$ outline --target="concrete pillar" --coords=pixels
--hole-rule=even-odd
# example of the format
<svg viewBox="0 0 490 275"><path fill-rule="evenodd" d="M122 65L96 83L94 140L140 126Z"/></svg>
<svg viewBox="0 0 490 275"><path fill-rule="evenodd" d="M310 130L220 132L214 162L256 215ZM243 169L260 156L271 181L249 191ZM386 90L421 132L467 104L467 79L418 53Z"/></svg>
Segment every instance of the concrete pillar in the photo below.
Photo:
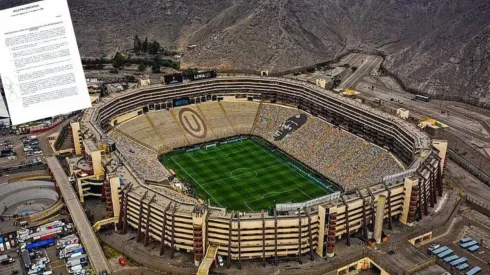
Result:
<svg viewBox="0 0 490 275"><path fill-rule="evenodd" d="M265 237L265 220L264 211L261 211L262 227L262 265L264 268L266 264L265 253L265 248L266 244Z"/></svg>
<svg viewBox="0 0 490 275"><path fill-rule="evenodd" d="M240 213L238 213L237 219L237 223L238 241L238 259L239 269L243 268L242 267L241 260L241 235L240 218Z"/></svg>
<svg viewBox="0 0 490 275"><path fill-rule="evenodd" d="M345 207L345 211L344 212L345 216L345 220L346 238L346 243L349 247L350 245L350 228L349 211L349 206L344 197L342 195L341 197L342 201Z"/></svg>
<svg viewBox="0 0 490 275"><path fill-rule="evenodd" d="M384 181L383 184L388 194L387 200L388 212L388 226L389 230L392 230L392 215L391 202L392 198L391 197L391 191L388 186Z"/></svg>
<svg viewBox="0 0 490 275"><path fill-rule="evenodd" d="M308 238L309 246L309 256L311 261L313 261L314 258L313 253L313 239L311 225L312 220L308 210L305 206L304 211L308 218L308 234L309 240Z"/></svg>
<svg viewBox="0 0 490 275"><path fill-rule="evenodd" d="M139 215L138 219L137 236L137 242L139 242L141 241L142 227L142 220L143 202L147 195L148 191L145 191L145 192L141 198L140 197L139 204Z"/></svg>
<svg viewBox="0 0 490 275"><path fill-rule="evenodd" d="M366 203L365 199L362 193L358 188L357 191L363 202L362 203L362 219L363 223L362 230L362 236L365 238L367 238L367 224L366 215L366 211L365 207Z"/></svg>
<svg viewBox="0 0 490 275"><path fill-rule="evenodd" d="M124 193L125 201L123 209L124 213L123 220L122 233L125 234L126 234L127 230L128 218L128 203L129 205L128 198L128 192Z"/></svg>
<svg viewBox="0 0 490 275"><path fill-rule="evenodd" d="M175 213L177 209L177 205L175 204L174 203L173 208L171 214L172 218L171 229L172 229L171 236L171 251L170 258L172 259L174 258L175 248Z"/></svg>
<svg viewBox="0 0 490 275"><path fill-rule="evenodd" d="M274 210L274 228L275 244L274 261L274 265L277 266L278 260L278 255L277 251L278 247L278 238L277 217L277 212L275 208Z"/></svg>
<svg viewBox="0 0 490 275"><path fill-rule="evenodd" d="M234 213L232 212L230 215L229 225L228 240L228 250L227 265L227 269L231 268L230 267L231 261L231 250L232 244L231 246L232 240L232 227L233 217Z"/></svg>
<svg viewBox="0 0 490 275"><path fill-rule="evenodd" d="M167 221L167 212L170 208L172 204L173 203L169 203L166 207L163 213L163 221L161 235L160 253L160 256L164 255L165 238L165 234Z"/></svg>
<svg viewBox="0 0 490 275"><path fill-rule="evenodd" d="M301 264L302 264L302 260L301 256L302 252L302 218L301 209L298 208L298 241L299 245L298 252L298 263Z"/></svg>
<svg viewBox="0 0 490 275"><path fill-rule="evenodd" d="M374 238L377 244L381 243L382 235L383 223L385 206L386 202L386 195L382 194L378 197L376 215L376 218L374 228Z"/></svg>

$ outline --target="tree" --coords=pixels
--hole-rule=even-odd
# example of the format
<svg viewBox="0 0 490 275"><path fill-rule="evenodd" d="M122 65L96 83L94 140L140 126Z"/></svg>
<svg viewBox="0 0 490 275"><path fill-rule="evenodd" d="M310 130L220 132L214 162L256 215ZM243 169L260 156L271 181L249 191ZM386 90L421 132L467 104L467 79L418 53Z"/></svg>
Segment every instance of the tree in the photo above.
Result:
<svg viewBox="0 0 490 275"><path fill-rule="evenodd" d="M139 35L135 35L133 46L133 51L137 54L139 54L141 50L142 45L141 41L138 36Z"/></svg>
<svg viewBox="0 0 490 275"><path fill-rule="evenodd" d="M145 71L146 71L147 67L144 63L141 63L138 67L138 71L142 72Z"/></svg>
<svg viewBox="0 0 490 275"><path fill-rule="evenodd" d="M161 71L161 67L159 65L155 65L153 66L152 67L152 73L160 73Z"/></svg>
<svg viewBox="0 0 490 275"><path fill-rule="evenodd" d="M148 52L150 53L148 54L152 54L154 55L159 53L157 52L159 52L161 48L160 44L156 41L154 41L150 43Z"/></svg>
<svg viewBox="0 0 490 275"><path fill-rule="evenodd" d="M147 53L149 48L149 45L148 38L147 36L142 44L141 50L145 53Z"/></svg>
<svg viewBox="0 0 490 275"><path fill-rule="evenodd" d="M121 53L117 52L116 53L113 59L113 67L116 68L122 67L124 64L124 58Z"/></svg>

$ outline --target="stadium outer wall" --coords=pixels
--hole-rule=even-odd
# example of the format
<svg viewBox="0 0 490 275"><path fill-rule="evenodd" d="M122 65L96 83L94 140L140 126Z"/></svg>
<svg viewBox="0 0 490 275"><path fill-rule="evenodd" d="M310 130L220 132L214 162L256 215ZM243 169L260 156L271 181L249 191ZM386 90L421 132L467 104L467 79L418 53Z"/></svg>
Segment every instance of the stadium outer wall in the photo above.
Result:
<svg viewBox="0 0 490 275"><path fill-rule="evenodd" d="M428 215L428 209L437 203L437 197L442 195L442 183L447 145L446 141L433 141L420 130L404 121L306 83L276 78L246 77L227 77L182 84L127 91L111 98L86 111L82 120L84 131L88 129L97 141L105 139L114 119L124 120L141 114L147 105L156 103L165 108L172 108L172 100L183 97L196 98L211 96L236 94L245 95L258 100L294 105L333 124L341 126L372 142L390 149L409 167L405 172L385 177L381 183L342 194L340 198L319 204L281 213L229 213L224 209L190 203L158 191L147 185L137 183L126 185L120 191L120 208L119 223L122 231L126 232L130 226L138 231L138 240L147 243L151 237L161 243L161 254L169 252L172 257L177 249L194 253L196 264L201 261L210 245L218 247L218 255L227 256L228 266L231 260L239 261L254 258L270 259L277 263L278 257L291 256L301 261L302 256L313 257L313 252L323 257L335 255L335 243L342 238L350 245L350 235L359 231L367 238L374 227L383 226L374 222L379 195L386 195L386 207L382 211L385 223L390 227L394 218L407 225Z"/></svg>

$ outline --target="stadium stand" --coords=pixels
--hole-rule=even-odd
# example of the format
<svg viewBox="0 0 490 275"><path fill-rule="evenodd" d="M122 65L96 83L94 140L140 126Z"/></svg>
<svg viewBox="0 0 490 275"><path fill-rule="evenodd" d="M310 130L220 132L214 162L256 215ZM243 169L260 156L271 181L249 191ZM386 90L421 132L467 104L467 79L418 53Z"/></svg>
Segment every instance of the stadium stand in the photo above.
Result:
<svg viewBox="0 0 490 275"><path fill-rule="evenodd" d="M216 139L212 131L210 131L208 126L205 120L200 122L194 121L194 119L190 117L184 116L182 118L179 114L184 110L191 110L191 112L194 112L194 118L199 114L200 118L204 119L195 105L186 105L188 106L177 108L171 109L170 112L174 119L175 123L177 123L179 127L184 134L187 140L192 144L200 143ZM204 137L197 137L190 134L189 129L186 130L187 123L190 123L187 127L191 127L195 124L198 123L201 127L200 131L203 131ZM189 122L186 121L186 117L189 121Z"/></svg>
<svg viewBox="0 0 490 275"><path fill-rule="evenodd" d="M257 112L259 107L259 103L253 102L230 102L224 101L219 103L223 108L224 112L226 113L229 120L232 124L234 129L236 130L237 134L250 134L252 129Z"/></svg>
<svg viewBox="0 0 490 275"><path fill-rule="evenodd" d="M385 150L370 143L348 132L308 115L308 122L296 131L279 141L274 140L275 133L287 119L293 116L306 113L299 110L271 104L263 104L259 112L259 116L253 133L266 139L317 171L340 184L348 191L362 186L371 185L380 181L384 175L400 172L404 169Z"/></svg>
<svg viewBox="0 0 490 275"><path fill-rule="evenodd" d="M161 165L157 158L157 154L142 146L133 142L128 138L122 134L116 131L114 131L110 136L116 143L116 144L124 158L132 165L135 171L141 179L146 179L156 181L160 181L169 177L170 173Z"/></svg>
<svg viewBox="0 0 490 275"><path fill-rule="evenodd" d="M159 136L155 131L155 130L149 122L145 116L140 116L125 122L118 127L119 130L128 135L129 135L136 140L141 141L145 145L149 146L157 152L159 148L156 146L161 145L162 142Z"/></svg>
<svg viewBox="0 0 490 275"><path fill-rule="evenodd" d="M216 138L223 138L235 135L237 134L232 126L226 117L226 115L223 111L218 102L205 102L195 106L201 111L201 114L206 121L207 124L210 128Z"/></svg>
<svg viewBox="0 0 490 275"><path fill-rule="evenodd" d="M150 176L152 180L165 176L169 172L161 172L157 169L146 169L151 167L161 166L156 159L156 153L163 153L175 148L187 145L240 134L254 134L262 137L322 174L343 186L346 190L350 190L380 182L383 176L403 171L403 167L384 149L374 145L348 132L295 108L272 104L261 104L254 102L207 102L197 105L190 105L180 108L151 112L137 117L120 125L117 129L130 137L118 135L118 139L128 148L128 139L139 141L140 146L134 145L132 149L138 151L139 157L132 153L125 153L130 158L140 158L145 165L139 169L144 174L143 178ZM178 114L185 108L196 112L202 119L203 127L207 132L205 136L199 139L186 132ZM305 125L278 141L273 140L276 133L287 119L301 114L306 115L308 119ZM147 148L154 149L155 154ZM189 117L191 125L193 119Z"/></svg>
<svg viewBox="0 0 490 275"><path fill-rule="evenodd" d="M148 113L147 116L151 118L157 131L163 136L164 141L164 145L170 148L182 147L188 144L188 142L184 135L179 129L178 125L175 122L170 112L166 110L158 111Z"/></svg>

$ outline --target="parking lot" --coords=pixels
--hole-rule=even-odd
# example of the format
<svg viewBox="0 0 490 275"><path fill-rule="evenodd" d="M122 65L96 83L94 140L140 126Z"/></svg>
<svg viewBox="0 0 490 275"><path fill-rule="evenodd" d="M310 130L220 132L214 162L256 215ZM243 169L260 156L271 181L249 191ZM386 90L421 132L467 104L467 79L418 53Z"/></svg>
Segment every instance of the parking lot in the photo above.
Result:
<svg viewBox="0 0 490 275"><path fill-rule="evenodd" d="M5 167L3 166L19 165L21 164L26 165L30 163L34 160L38 161L43 155L40 145L39 141L36 136L36 139L29 140L29 136L21 136L9 135L11 136L1 137L0 140L0 166Z"/></svg>
<svg viewBox="0 0 490 275"><path fill-rule="evenodd" d="M5 264L0 265L0 275L9 275L17 273L18 274L22 274L21 262L16 252L14 251L13 251L6 254L15 259L15 263Z"/></svg>
<svg viewBox="0 0 490 275"><path fill-rule="evenodd" d="M12 234L16 234L17 244L17 248L10 250L17 262L11 265L12 267L5 266L0 275L7 274L12 274L13 270L17 270L21 274L57 274L65 275L69 274L69 269L73 269L75 275L84 275L90 267L83 247L80 242L79 238L74 231L73 224L59 220L41 225L37 227L22 228ZM21 252L18 256L17 251Z"/></svg>
<svg viewBox="0 0 490 275"><path fill-rule="evenodd" d="M473 210L468 213L464 214L464 216L471 217L471 220L464 218L460 222L464 225L454 230L448 235L436 241L442 246L446 246L453 251L450 255L455 255L461 258L466 258L469 266L465 269L461 271L458 270L442 260L438 260L438 263L446 269L451 271L454 274L463 274L475 266L482 268L481 274L490 274L490 267L489 263L490 259L490 228L485 226L486 225L475 221L480 220L484 220L489 221L489 218ZM465 237L468 237L475 241L480 248L476 251L470 252L468 248L462 248L460 245L460 239ZM422 247L428 254L428 249L431 244L427 244Z"/></svg>
<svg viewBox="0 0 490 275"><path fill-rule="evenodd" d="M56 248L55 246L51 246L46 249L47 254L49 258L51 261L51 270L54 272L52 273L57 275L60 274L64 275L69 274L64 261L58 257Z"/></svg>

